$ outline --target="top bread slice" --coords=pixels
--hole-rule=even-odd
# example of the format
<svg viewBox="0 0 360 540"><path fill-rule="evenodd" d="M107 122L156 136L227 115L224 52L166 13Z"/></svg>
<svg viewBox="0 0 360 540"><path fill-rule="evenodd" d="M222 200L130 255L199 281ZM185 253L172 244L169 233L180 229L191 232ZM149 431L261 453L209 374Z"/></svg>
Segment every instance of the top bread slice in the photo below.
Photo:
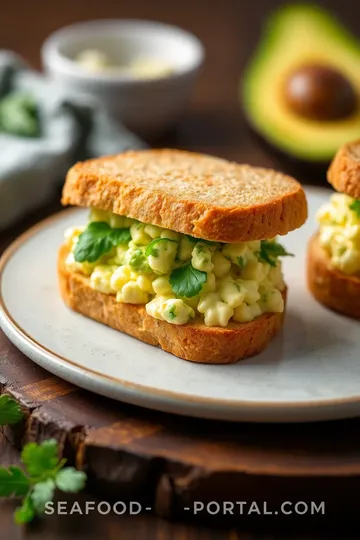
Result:
<svg viewBox="0 0 360 540"><path fill-rule="evenodd" d="M341 147L335 156L329 168L327 176L329 183L339 192L344 193L356 199L360 199L360 140L356 140Z"/></svg>
<svg viewBox="0 0 360 540"><path fill-rule="evenodd" d="M205 155L177 150L155 150L133 151L78 163L69 170L63 191L62 203L102 209L199 238L230 243L269 238L285 234L303 224L307 216L307 206L305 194L300 184L292 178L275 171L238 164Z"/></svg>

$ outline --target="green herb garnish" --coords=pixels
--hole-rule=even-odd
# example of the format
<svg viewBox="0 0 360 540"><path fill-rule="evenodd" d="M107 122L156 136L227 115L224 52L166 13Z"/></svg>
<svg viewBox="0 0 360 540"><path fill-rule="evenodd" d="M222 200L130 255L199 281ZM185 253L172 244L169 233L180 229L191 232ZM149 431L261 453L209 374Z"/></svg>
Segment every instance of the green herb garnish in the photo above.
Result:
<svg viewBox="0 0 360 540"><path fill-rule="evenodd" d="M359 217L360 219L360 200L354 200L349 206L349 208L355 212L358 218Z"/></svg>
<svg viewBox="0 0 360 540"><path fill-rule="evenodd" d="M169 310L168 311L170 320L174 320L176 317L175 306L171 306Z"/></svg>
<svg viewBox="0 0 360 540"><path fill-rule="evenodd" d="M207 273L196 269L191 264L187 264L172 271L169 280L172 290L176 296L189 298L195 296L200 292L207 280Z"/></svg>
<svg viewBox="0 0 360 540"><path fill-rule="evenodd" d="M16 496L25 496L29 488L29 482L28 478L24 472L19 467L15 466L9 466L7 469L0 466L0 497L4 497L13 495Z"/></svg>
<svg viewBox="0 0 360 540"><path fill-rule="evenodd" d="M159 253L159 252L156 246L167 241L169 242L173 242L177 243L177 241L172 239L166 238L157 238L153 240L147 245L145 252L145 254L148 258L148 256L158 257Z"/></svg>
<svg viewBox="0 0 360 540"><path fill-rule="evenodd" d="M95 262L103 255L109 252L112 248L122 244L128 243L131 239L130 228L112 228L105 222L91 222L85 231L80 235L74 251L74 258L76 262Z"/></svg>
<svg viewBox="0 0 360 540"><path fill-rule="evenodd" d="M0 467L0 497L17 496L24 497L22 504L15 512L15 521L20 524L32 521L35 515L43 513L47 503L52 501L56 488L64 492L77 492L84 488L87 474L72 467L63 468L66 463L65 459L58 460L58 442L54 439L49 439L40 444L34 443L29 443L25 445L21 454L21 459L26 471L17 466Z"/></svg>
<svg viewBox="0 0 360 540"><path fill-rule="evenodd" d="M241 268L242 268L246 265L246 261L245 257L241 256L238 256L237 259L237 265Z"/></svg>
<svg viewBox="0 0 360 540"><path fill-rule="evenodd" d="M267 263L272 266L275 267L277 263L277 258L283 256L295 256L292 254L287 252L283 246L273 241L266 240L262 240L260 250L257 254L258 258L262 261Z"/></svg>
<svg viewBox="0 0 360 540"><path fill-rule="evenodd" d="M8 394L4 394L0 396L0 426L14 424L18 422L23 418L23 414L20 405L12 398Z"/></svg>

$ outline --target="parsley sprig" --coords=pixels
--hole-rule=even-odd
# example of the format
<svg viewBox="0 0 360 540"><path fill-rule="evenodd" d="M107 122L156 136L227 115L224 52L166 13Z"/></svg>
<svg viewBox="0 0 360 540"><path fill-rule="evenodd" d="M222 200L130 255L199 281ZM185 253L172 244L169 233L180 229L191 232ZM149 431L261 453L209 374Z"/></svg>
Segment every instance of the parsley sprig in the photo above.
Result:
<svg viewBox="0 0 360 540"><path fill-rule="evenodd" d="M64 492L77 492L84 488L86 480L86 474L71 467L64 468L67 459L58 459L58 442L54 439L49 439L40 444L34 443L29 443L24 446L20 457L25 469L17 466L0 467L0 497L18 496L24 498L21 505L15 512L15 522L20 524L32 521L36 515L43 513L46 508L46 503L52 501L56 488Z"/></svg>
<svg viewBox="0 0 360 540"><path fill-rule="evenodd" d="M284 247L276 242L267 240L261 240L260 252L259 250L258 255L259 260L269 264L271 266L275 267L277 263L277 258L283 256L295 256L292 254L287 252Z"/></svg>
<svg viewBox="0 0 360 540"><path fill-rule="evenodd" d="M112 248L122 244L127 244L131 239L130 228L112 228L105 222L91 222L83 233L80 234L79 238L74 251L74 258L76 262L95 262L103 255L109 252Z"/></svg>
<svg viewBox="0 0 360 540"><path fill-rule="evenodd" d="M196 269L191 264L187 264L172 271L169 280L169 282L175 295L188 298L196 296L201 290L203 286L207 281L207 273Z"/></svg>
<svg viewBox="0 0 360 540"><path fill-rule="evenodd" d="M46 503L52 501L56 489L65 492L78 492L84 487L86 480L86 474L71 467L64 467L67 459L58 459L58 442L54 439L49 439L40 444L34 443L29 443L24 446L21 454L21 458L24 468L12 465L7 468L0 466L0 497L14 496L23 498L21 506L15 510L15 522L20 524L32 521L35 516L44 512ZM7 394L2 394L0 398L0 425L15 424L23 418L23 413L19 404Z"/></svg>
<svg viewBox="0 0 360 540"><path fill-rule="evenodd" d="M349 206L349 208L355 212L358 218L359 217L360 219L360 200L354 200Z"/></svg>

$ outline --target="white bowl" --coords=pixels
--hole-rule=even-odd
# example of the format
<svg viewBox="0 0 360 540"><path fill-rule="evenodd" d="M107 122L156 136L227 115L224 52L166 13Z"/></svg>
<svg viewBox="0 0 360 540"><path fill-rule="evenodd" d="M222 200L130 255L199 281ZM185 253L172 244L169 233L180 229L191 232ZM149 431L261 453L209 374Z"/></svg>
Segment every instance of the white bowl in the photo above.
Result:
<svg viewBox="0 0 360 540"><path fill-rule="evenodd" d="M76 24L60 29L48 37L42 47L41 53L44 70L57 82L58 86L65 95L76 96L82 95L95 97L101 101L113 118L120 121L132 130L142 135L158 135L170 126L182 111L190 94L198 71L204 57L204 48L198 39L191 34L176 27L156 22L137 20L99 20ZM173 69L169 74L155 78L141 78L114 71L93 72L87 71L73 60L82 50L97 49L102 51L116 64L125 64L140 56L151 58L169 63Z"/></svg>

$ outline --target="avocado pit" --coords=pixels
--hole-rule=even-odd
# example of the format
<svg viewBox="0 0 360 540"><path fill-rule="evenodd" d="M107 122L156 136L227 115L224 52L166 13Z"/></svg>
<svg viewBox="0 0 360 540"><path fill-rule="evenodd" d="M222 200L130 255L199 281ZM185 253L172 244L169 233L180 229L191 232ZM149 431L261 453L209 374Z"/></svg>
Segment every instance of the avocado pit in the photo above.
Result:
<svg viewBox="0 0 360 540"><path fill-rule="evenodd" d="M291 111L300 116L315 121L331 121L344 119L349 117L356 111L357 105L357 97L352 85L344 75L335 69L329 66L312 64L302 66L291 72L286 81L284 87L284 99L287 106Z"/></svg>

